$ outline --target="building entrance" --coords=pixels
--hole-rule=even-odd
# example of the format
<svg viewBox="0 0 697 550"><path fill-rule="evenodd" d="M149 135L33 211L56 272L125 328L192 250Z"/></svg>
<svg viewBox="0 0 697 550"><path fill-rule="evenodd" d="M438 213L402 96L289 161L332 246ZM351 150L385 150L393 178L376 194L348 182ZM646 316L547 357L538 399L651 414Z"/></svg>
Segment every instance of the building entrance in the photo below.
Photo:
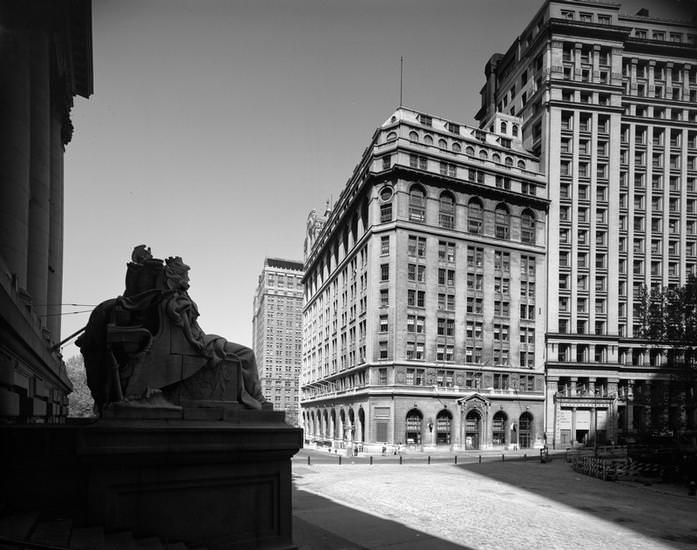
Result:
<svg viewBox="0 0 697 550"><path fill-rule="evenodd" d="M476 411L471 411L466 415L465 430L465 449L480 449L480 435L481 417Z"/></svg>

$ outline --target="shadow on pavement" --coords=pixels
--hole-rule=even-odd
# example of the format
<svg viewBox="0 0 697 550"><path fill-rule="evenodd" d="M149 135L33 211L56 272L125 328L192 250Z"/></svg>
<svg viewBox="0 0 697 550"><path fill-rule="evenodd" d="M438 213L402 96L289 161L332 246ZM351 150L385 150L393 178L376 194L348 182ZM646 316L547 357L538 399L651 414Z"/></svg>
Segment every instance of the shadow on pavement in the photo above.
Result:
<svg viewBox="0 0 697 550"><path fill-rule="evenodd" d="M395 521L385 519L362 512L309 492L293 487L293 539L299 550L362 550L366 549L413 550L471 550L466 547L409 528ZM395 511L396 518L400 511Z"/></svg>
<svg viewBox="0 0 697 550"><path fill-rule="evenodd" d="M697 526L695 513L697 498L679 494L675 490L668 492L656 487L645 487L638 484L605 481L574 472L561 455L545 465L538 460L507 460L503 462L465 463L456 467L536 494L559 503L621 526L675 547L684 548L697 544Z"/></svg>

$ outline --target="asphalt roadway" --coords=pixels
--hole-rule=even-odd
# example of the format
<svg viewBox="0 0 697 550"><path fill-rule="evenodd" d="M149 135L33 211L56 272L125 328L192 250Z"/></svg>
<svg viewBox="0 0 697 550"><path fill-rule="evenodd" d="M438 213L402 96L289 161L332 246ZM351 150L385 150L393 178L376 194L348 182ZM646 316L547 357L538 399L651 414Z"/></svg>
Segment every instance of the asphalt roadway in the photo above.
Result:
<svg viewBox="0 0 697 550"><path fill-rule="evenodd" d="M399 464L399 456L371 457L342 457L322 451L302 450L293 460L294 498L294 538L299 550L408 550L503 549L507 550L584 548L604 550L697 549L697 497L688 496L687 488L659 483L612 482L595 479L574 472L560 453L549 463L540 463L539 454L507 453L502 462L500 453L482 453L481 464L478 453L458 454L458 464L450 453L433 455L428 463L428 454L407 453Z"/></svg>

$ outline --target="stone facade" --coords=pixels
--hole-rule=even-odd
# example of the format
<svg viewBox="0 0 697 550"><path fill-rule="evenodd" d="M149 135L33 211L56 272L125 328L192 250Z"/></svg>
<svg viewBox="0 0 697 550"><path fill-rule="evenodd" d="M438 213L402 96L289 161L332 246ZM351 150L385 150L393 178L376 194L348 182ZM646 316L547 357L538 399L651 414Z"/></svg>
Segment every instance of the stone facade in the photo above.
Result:
<svg viewBox="0 0 697 550"><path fill-rule="evenodd" d="M693 23L652 18L646 9L633 16L620 13L621 5L580 1L547 1L505 55L495 54L486 66L481 109L477 115L483 129L497 128L501 114L521 116L524 146L542 159L541 171L547 175L550 204L547 264L546 371L547 440L562 447L598 439L618 441L641 435L664 435L697 430L697 401L675 383L689 358L680 350L641 340L640 298L642 286L653 288L684 286L688 276L697 272L697 26Z"/></svg>
<svg viewBox="0 0 697 550"><path fill-rule="evenodd" d="M510 116L510 125L502 132L492 133L401 107L378 129L343 193L328 216L306 260L303 344L302 407L306 441L342 448L355 442L364 448L403 444L420 449L435 446L458 448L501 448L542 446L544 435L543 358L546 212L545 181L538 171L539 160L521 148L520 120Z"/></svg>
<svg viewBox="0 0 697 550"><path fill-rule="evenodd" d="M0 420L12 422L61 422L67 414L67 397L71 386L56 345L60 340L60 319L62 295L63 199L63 152L72 135L70 112L75 94L88 97L92 92L91 37L91 5L89 1L47 1L9 2L0 6L0 176Z"/></svg>

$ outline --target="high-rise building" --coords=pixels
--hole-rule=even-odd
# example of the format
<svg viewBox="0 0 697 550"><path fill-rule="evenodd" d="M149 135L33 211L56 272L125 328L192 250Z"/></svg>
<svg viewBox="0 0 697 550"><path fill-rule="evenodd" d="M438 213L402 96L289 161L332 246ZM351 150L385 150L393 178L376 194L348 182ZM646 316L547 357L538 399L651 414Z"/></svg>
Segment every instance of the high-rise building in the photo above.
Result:
<svg viewBox="0 0 697 550"><path fill-rule="evenodd" d="M273 405L275 410L285 410L287 423L298 426L299 399L299 381L301 365L301 333L303 289L302 278L304 265L300 262L266 257L254 298L253 327L253 347L258 363L258 368L263 394Z"/></svg>
<svg viewBox="0 0 697 550"><path fill-rule="evenodd" d="M537 158L523 148L520 118L501 114L492 132L400 107L376 132L345 189L325 219L308 224L303 335L302 408L306 439L319 444L349 446L355 442L367 449L399 444L420 448L442 445L463 448L540 446L544 437L545 246L547 194Z"/></svg>
<svg viewBox="0 0 697 550"><path fill-rule="evenodd" d="M647 289L682 286L697 269L697 26L693 23L652 18L646 10L623 15L620 4L587 0L549 0L543 6L505 54L495 54L486 65L478 129L401 107L378 129L333 210L315 225L306 259L302 401L306 437L321 444L450 444L464 448L546 444L559 447L696 428L696 399L673 381L691 352L642 339L641 299Z"/></svg>
<svg viewBox="0 0 697 550"><path fill-rule="evenodd" d="M652 18L646 9L634 15L623 15L617 2L575 1L547 1L504 55L494 55L486 66L481 110L476 115L483 129L496 129L501 113L522 117L523 145L541 159L541 171L547 175L548 221L546 352L547 394L547 438L550 444L564 447L593 438L597 429L598 440L616 440L638 433L656 431L664 418L672 431L684 425L695 430L695 401L682 394L666 400L661 397L672 392L673 369L685 360L683 351L641 340L640 298L643 288L680 287L697 268L697 26L693 23Z"/></svg>

